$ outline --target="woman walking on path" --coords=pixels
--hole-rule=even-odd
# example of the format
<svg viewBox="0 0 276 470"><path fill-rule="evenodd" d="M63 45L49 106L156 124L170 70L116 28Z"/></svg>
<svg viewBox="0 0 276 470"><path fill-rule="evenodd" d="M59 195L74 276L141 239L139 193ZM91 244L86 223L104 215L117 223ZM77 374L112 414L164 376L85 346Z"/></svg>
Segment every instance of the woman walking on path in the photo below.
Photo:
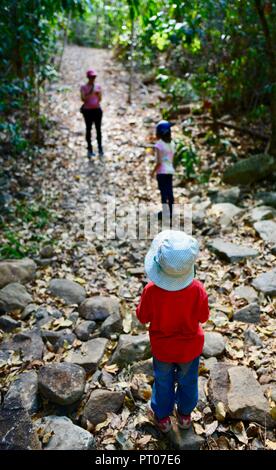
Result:
<svg viewBox="0 0 276 470"><path fill-rule="evenodd" d="M88 70L86 75L87 75L88 80L87 84L81 86L81 98L83 102L81 109L81 111L84 117L86 128L87 154L89 159L96 154L93 151L91 136L92 126L95 122L99 155L103 157L102 138L101 133L102 111L100 104L102 97L102 91L100 85L94 83L97 75L94 70Z"/></svg>

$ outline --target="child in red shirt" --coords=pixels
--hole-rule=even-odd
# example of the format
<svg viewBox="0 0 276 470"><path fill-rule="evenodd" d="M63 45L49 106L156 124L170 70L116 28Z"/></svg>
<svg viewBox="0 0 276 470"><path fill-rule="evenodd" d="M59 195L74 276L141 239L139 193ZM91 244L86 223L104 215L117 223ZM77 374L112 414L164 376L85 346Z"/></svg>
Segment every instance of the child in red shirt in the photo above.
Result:
<svg viewBox="0 0 276 470"><path fill-rule="evenodd" d="M167 432L171 429L171 423L170 416L173 412L175 404L177 404L177 414L179 426L185 430L191 426L191 412L196 406L198 399L198 374L199 358L202 352L204 341L204 335L200 323L206 322L209 316L208 297L202 284L194 278L194 265L199 249L198 243L195 239L184 232L172 230L165 230L156 236L145 259L145 270L150 280L144 289L136 313L141 323L150 323L149 329L154 371L154 381L151 404L158 426L162 431ZM177 383L177 387L175 391L175 383Z"/></svg>

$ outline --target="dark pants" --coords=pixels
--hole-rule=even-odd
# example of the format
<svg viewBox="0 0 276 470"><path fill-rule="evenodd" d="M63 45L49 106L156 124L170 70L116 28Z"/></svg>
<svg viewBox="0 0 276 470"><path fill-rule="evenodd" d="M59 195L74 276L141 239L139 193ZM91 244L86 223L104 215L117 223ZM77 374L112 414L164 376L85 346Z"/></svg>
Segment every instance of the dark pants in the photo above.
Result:
<svg viewBox="0 0 276 470"><path fill-rule="evenodd" d="M85 122L86 128L86 133L87 149L92 152L92 143L91 138L92 124L95 123L97 137L98 147L99 152L102 152L102 141L101 130L102 112L101 108L96 108L98 109L83 109L83 114Z"/></svg>
<svg viewBox="0 0 276 470"><path fill-rule="evenodd" d="M167 204L169 205L170 213L170 217L172 217L172 213L174 201L172 182L172 174L157 174L157 177L158 187L161 193L161 199L162 205Z"/></svg>

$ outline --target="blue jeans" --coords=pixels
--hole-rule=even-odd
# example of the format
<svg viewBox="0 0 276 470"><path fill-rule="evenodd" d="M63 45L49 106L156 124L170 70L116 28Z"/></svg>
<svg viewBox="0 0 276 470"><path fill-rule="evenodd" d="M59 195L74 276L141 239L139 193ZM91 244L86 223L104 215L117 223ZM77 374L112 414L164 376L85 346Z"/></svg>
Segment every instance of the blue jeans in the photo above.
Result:
<svg viewBox="0 0 276 470"><path fill-rule="evenodd" d="M153 357L154 379L151 402L152 409L158 420L162 419L172 414L176 403L177 405L178 412L183 415L189 415L196 406L198 399L198 377L199 357L188 363L173 363L161 362Z"/></svg>

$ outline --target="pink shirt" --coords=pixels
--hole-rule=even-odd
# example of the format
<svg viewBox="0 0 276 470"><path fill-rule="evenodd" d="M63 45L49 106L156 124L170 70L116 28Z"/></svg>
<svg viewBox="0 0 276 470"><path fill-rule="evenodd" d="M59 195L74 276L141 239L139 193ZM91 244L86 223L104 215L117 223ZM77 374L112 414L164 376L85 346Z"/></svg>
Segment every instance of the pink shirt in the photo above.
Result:
<svg viewBox="0 0 276 470"><path fill-rule="evenodd" d="M161 139L156 142L155 147L159 150L160 158L160 165L157 170L156 174L174 174L173 159L175 151L175 146L174 142L166 143Z"/></svg>
<svg viewBox="0 0 276 470"><path fill-rule="evenodd" d="M84 104L84 108L87 109L95 109L100 107L100 103L99 94L101 93L101 89L100 85L95 84L93 93L86 98ZM89 93L91 89L91 85L87 84L81 86L81 92L85 95Z"/></svg>

